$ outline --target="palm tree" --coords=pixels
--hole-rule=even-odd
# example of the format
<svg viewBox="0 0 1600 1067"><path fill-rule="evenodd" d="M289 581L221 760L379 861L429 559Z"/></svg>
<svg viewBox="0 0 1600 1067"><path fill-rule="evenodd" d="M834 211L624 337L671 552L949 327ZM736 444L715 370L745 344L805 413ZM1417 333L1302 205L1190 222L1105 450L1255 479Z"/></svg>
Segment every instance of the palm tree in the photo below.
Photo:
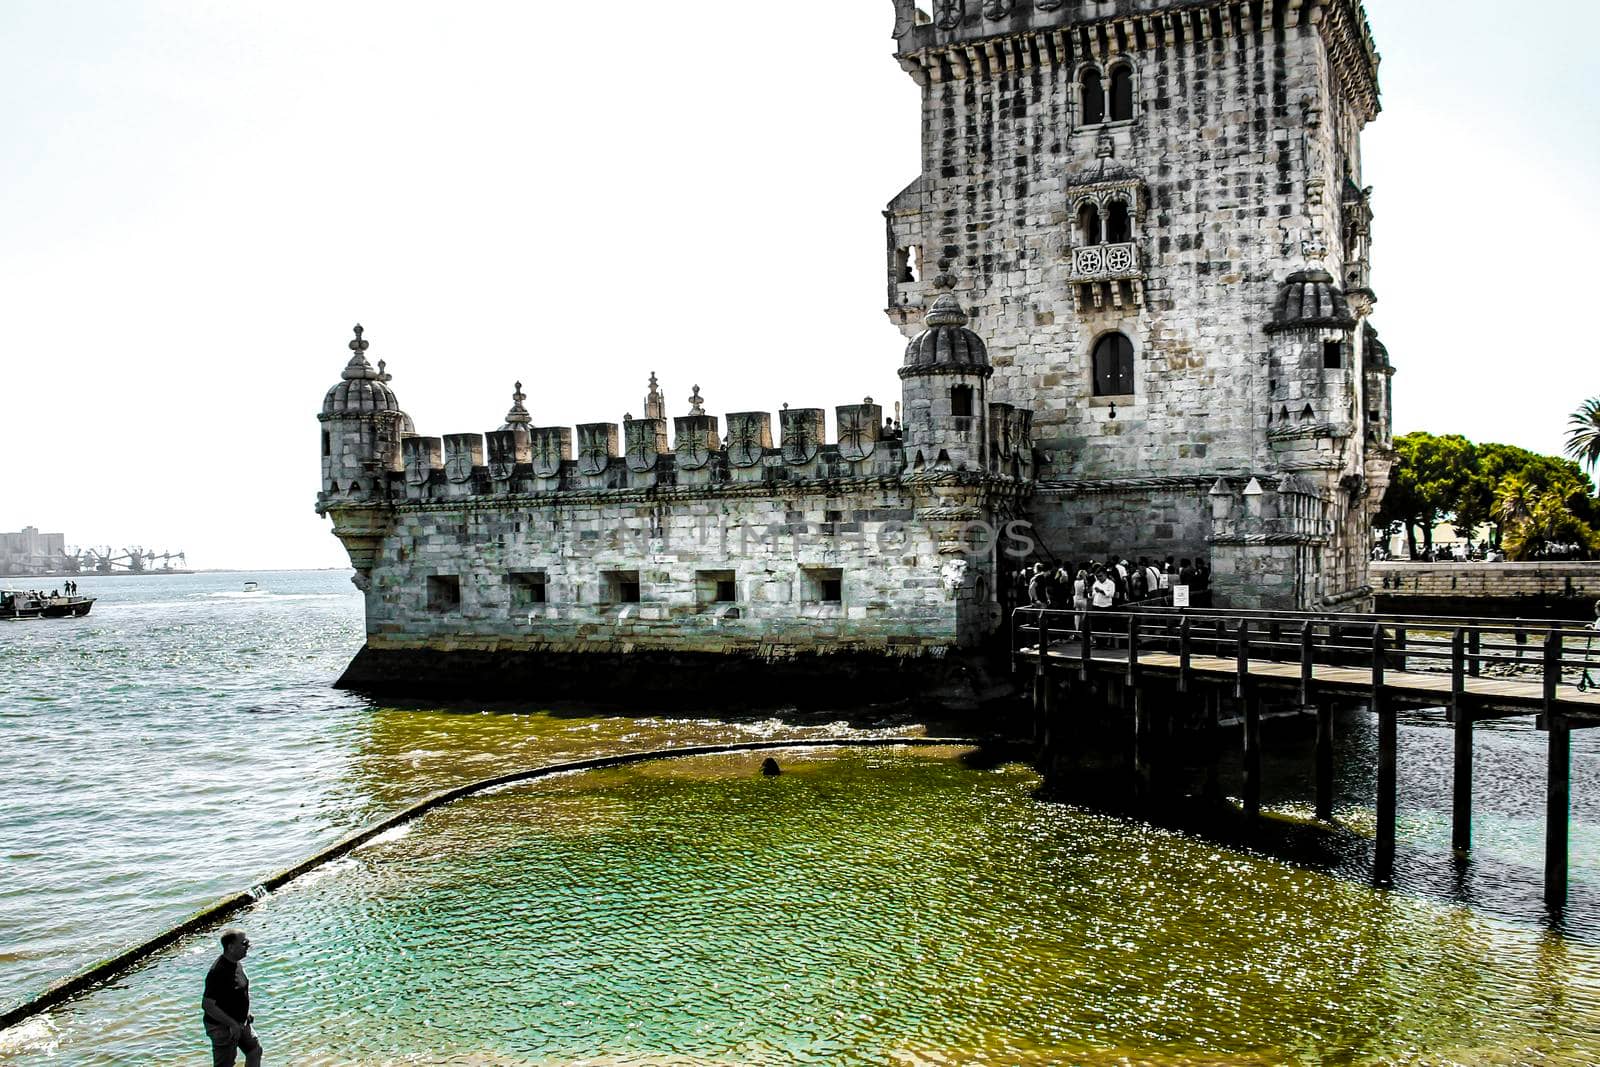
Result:
<svg viewBox="0 0 1600 1067"><path fill-rule="evenodd" d="M1600 396L1588 400L1570 416L1568 437L1565 449L1566 453L1581 464L1593 470L1600 462Z"/></svg>
<svg viewBox="0 0 1600 1067"><path fill-rule="evenodd" d="M1493 507L1494 516L1504 531L1527 521L1532 517L1537 494L1537 488L1519 474L1505 476L1500 482Z"/></svg>

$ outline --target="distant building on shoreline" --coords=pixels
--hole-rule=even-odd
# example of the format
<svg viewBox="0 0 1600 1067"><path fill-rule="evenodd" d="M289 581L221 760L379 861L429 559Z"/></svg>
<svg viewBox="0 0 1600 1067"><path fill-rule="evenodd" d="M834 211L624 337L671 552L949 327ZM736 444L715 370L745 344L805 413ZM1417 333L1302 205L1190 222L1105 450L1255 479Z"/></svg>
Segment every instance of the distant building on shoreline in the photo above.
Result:
<svg viewBox="0 0 1600 1067"><path fill-rule="evenodd" d="M61 573L66 556L64 533L41 533L37 528L30 526L20 531L0 533L0 575L45 575Z"/></svg>

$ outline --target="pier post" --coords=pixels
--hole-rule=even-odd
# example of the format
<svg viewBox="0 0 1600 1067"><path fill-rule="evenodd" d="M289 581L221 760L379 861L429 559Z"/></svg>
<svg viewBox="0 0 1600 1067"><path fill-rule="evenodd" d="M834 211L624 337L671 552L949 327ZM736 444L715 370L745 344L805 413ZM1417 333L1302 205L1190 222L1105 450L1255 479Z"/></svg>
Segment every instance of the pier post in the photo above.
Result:
<svg viewBox="0 0 1600 1067"><path fill-rule="evenodd" d="M1457 853L1471 850L1472 832L1474 719L1466 701L1465 686L1466 672L1464 631L1458 628L1452 635L1451 672L1452 676L1450 713L1454 736L1454 767L1452 833L1452 847Z"/></svg>
<svg viewBox="0 0 1600 1067"><path fill-rule="evenodd" d="M1261 759L1260 709L1249 674L1250 660L1249 621L1241 618L1238 633L1236 695L1241 702L1244 715L1243 762L1244 768L1243 805L1245 817L1252 824L1260 817Z"/></svg>
<svg viewBox="0 0 1600 1067"><path fill-rule="evenodd" d="M1303 706L1316 708L1316 730L1314 752L1315 808L1316 819L1326 822L1332 821L1333 795L1333 727L1331 702L1317 698L1315 676L1315 623L1308 621L1303 624L1300 637L1300 701Z"/></svg>
<svg viewBox="0 0 1600 1067"><path fill-rule="evenodd" d="M1559 718L1548 725L1548 777L1546 818L1545 901L1550 911L1559 912L1565 907L1568 888L1568 829L1570 786L1570 729L1565 720Z"/></svg>
<svg viewBox="0 0 1600 1067"><path fill-rule="evenodd" d="M1148 805L1153 795L1154 778L1152 754L1153 736L1150 717L1151 711L1145 685L1131 686L1133 705L1133 758L1135 778L1135 793L1139 805Z"/></svg>
<svg viewBox="0 0 1600 1067"><path fill-rule="evenodd" d="M1388 699L1385 687L1385 640L1383 626L1375 625L1372 637L1372 680L1371 705L1378 722L1379 753L1377 771L1375 878L1377 885L1392 885L1396 840L1397 804L1397 755L1398 725L1395 711Z"/></svg>
<svg viewBox="0 0 1600 1067"><path fill-rule="evenodd" d="M1050 733L1049 728L1053 706L1052 681L1049 666L1049 651L1050 641L1049 628L1045 610L1038 611L1037 624L1038 654L1035 676L1034 711L1034 739L1036 744L1046 743Z"/></svg>
<svg viewBox="0 0 1600 1067"><path fill-rule="evenodd" d="M1333 818L1333 709L1330 700L1320 699L1316 704L1315 779L1315 818L1324 822L1331 822Z"/></svg>
<svg viewBox="0 0 1600 1067"><path fill-rule="evenodd" d="M1092 657L1094 633L1094 613L1086 610L1082 616L1082 625L1080 633L1080 658L1079 675L1082 682L1087 683L1091 682Z"/></svg>
<svg viewBox="0 0 1600 1067"><path fill-rule="evenodd" d="M1177 679L1177 691L1186 694L1190 691L1190 683L1192 648L1191 642L1192 637L1190 620L1186 617L1182 619L1179 631L1178 651L1179 663Z"/></svg>
<svg viewBox="0 0 1600 1067"><path fill-rule="evenodd" d="M1553 630L1546 638L1544 653L1543 715L1542 724L1548 732L1545 877L1545 903L1550 912L1559 913L1566 907L1568 889L1569 810L1570 790L1570 725L1556 710L1557 688L1561 679L1562 634Z"/></svg>
<svg viewBox="0 0 1600 1067"><path fill-rule="evenodd" d="M1205 772L1202 787L1202 797L1210 804L1220 804L1223 799L1220 778L1220 763L1223 749L1220 716L1221 688L1207 685L1202 691L1204 723L1203 729Z"/></svg>

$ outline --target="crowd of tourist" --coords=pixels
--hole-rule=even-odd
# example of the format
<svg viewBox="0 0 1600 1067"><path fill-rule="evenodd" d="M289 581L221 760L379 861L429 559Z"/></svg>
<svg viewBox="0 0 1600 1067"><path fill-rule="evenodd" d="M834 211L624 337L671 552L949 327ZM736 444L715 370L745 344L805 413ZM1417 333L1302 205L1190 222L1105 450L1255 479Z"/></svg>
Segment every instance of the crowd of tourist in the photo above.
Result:
<svg viewBox="0 0 1600 1067"><path fill-rule="evenodd" d="M1209 592L1210 568L1206 561L1179 560L1169 556L1162 561L1140 556L1136 562L1114 556L1104 560L1052 566L1042 562L1016 573L1012 602L1016 605L1078 611L1093 610L1116 610L1126 605L1154 601L1171 601L1176 586L1188 590L1190 604L1199 604Z"/></svg>
<svg viewBox="0 0 1600 1067"><path fill-rule="evenodd" d="M1410 562L1481 562L1498 563L1506 561L1506 555L1499 547L1490 545L1485 541L1475 547L1469 542L1439 545L1429 549L1420 549L1410 558ZM1373 548L1371 559L1375 562L1402 560L1401 556L1392 555L1383 545Z"/></svg>

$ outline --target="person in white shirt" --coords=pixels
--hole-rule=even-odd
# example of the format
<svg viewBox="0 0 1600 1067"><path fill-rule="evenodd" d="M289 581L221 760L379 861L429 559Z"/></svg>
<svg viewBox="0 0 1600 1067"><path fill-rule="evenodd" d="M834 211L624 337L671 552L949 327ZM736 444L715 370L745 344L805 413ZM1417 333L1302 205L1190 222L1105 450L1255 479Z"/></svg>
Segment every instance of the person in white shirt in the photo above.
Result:
<svg viewBox="0 0 1600 1067"><path fill-rule="evenodd" d="M1097 568L1091 588L1091 596L1092 606L1097 610L1105 610L1114 607L1116 592L1116 583L1104 569Z"/></svg>

